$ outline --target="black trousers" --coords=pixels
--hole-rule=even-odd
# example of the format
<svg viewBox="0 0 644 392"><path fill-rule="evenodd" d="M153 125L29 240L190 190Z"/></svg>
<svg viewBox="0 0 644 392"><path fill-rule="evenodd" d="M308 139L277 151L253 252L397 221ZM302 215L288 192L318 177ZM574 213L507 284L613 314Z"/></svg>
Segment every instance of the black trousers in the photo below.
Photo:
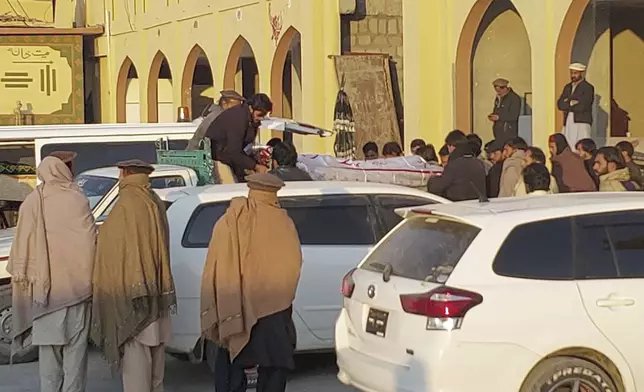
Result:
<svg viewBox="0 0 644 392"><path fill-rule="evenodd" d="M217 347L217 354L214 363L214 369L211 367L215 380L215 392L245 392L248 384L244 367L236 362L231 363L228 349L221 347ZM285 392L288 375L288 369L275 367L263 367L259 366L258 371L257 392Z"/></svg>

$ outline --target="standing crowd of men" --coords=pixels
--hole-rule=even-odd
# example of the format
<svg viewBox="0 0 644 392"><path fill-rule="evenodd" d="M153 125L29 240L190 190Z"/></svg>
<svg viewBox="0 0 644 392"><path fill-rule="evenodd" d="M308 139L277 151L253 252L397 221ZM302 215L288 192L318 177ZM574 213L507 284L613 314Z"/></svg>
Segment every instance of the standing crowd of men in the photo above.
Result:
<svg viewBox="0 0 644 392"><path fill-rule="evenodd" d="M22 204L7 269L12 277L13 335L12 352L18 352L33 344L39 347L40 389L44 392L80 392L86 390L89 342L99 349L114 373L121 371L124 392L162 392L165 362L165 345L171 338L170 314L176 310L177 302L169 252L169 230L165 205L149 185L154 166L139 160L120 162L119 196L112 211L98 229L87 198L73 179L75 152L55 152L43 159L36 170L40 183ZM311 180L296 169L297 154L291 144L273 141L273 175L249 156L247 148L255 139L260 121L273 107L267 95L259 94L246 101L234 92L223 91L219 106L210 109L188 149L198 148L204 136L210 138L218 176L221 182L247 182L249 196L232 199L227 211L215 226L203 274L201 302L202 334L208 345L215 347L215 389L220 392L240 392L246 389L246 368L258 367L257 390L261 392L285 391L288 370L292 369L296 338L292 315L292 306L299 278L302 260L299 238L292 221L279 205L276 192L285 185L280 177L292 180ZM281 249L278 264L266 249L276 245Z"/></svg>

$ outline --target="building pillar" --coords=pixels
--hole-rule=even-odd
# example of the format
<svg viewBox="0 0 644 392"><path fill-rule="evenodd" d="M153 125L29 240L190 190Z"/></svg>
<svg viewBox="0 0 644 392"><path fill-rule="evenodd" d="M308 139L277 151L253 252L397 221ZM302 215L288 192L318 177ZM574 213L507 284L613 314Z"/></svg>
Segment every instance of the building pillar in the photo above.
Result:
<svg viewBox="0 0 644 392"><path fill-rule="evenodd" d="M405 140L410 141L416 138L422 138L429 143L433 143L438 149L442 146L446 133L453 129L453 75L451 57L449 47L451 41L446 35L446 28L451 22L445 15L451 15L451 2L439 0L437 1L419 1L403 2L403 43L405 56L404 77L404 98Z"/></svg>

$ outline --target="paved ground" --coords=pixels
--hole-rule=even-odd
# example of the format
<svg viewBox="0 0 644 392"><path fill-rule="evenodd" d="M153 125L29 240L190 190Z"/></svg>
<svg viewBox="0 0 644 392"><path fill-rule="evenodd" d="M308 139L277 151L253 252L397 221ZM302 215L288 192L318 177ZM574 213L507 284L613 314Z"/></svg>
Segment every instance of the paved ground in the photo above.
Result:
<svg viewBox="0 0 644 392"><path fill-rule="evenodd" d="M287 392L354 392L354 390L340 384L336 377L335 356L326 354L316 354L296 357L297 367L288 385ZM166 363L165 392L186 392L215 391L211 377L205 365L192 365L168 356ZM0 391L5 392L31 392L39 390L38 371L37 363L20 365L0 366ZM92 353L90 357L88 386L87 390L93 392L117 392L122 390L120 378L112 378L108 368L98 354Z"/></svg>

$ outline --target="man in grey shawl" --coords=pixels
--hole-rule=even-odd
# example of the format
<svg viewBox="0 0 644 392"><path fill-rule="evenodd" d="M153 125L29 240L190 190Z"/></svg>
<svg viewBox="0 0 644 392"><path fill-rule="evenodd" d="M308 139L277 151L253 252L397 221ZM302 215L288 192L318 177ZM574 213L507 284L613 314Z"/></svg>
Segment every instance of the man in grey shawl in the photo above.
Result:
<svg viewBox="0 0 644 392"><path fill-rule="evenodd" d="M206 109L202 115L203 118L191 140L189 142L186 150L195 150L199 149L200 144L204 138L207 131L210 126L221 113L229 108L239 105L246 99L234 90L224 90L220 92L221 96L217 104L212 104Z"/></svg>
<svg viewBox="0 0 644 392"><path fill-rule="evenodd" d="M85 391L86 384L88 339L90 328L90 321L93 265L96 239L96 227L87 199L81 190L73 181L71 163L75 157L75 153L57 153L43 159L37 169L37 174L41 183L25 200L20 209L16 234L11 251L7 271L12 275L13 337L12 352L19 351L31 343L39 347L41 392L76 392Z"/></svg>

